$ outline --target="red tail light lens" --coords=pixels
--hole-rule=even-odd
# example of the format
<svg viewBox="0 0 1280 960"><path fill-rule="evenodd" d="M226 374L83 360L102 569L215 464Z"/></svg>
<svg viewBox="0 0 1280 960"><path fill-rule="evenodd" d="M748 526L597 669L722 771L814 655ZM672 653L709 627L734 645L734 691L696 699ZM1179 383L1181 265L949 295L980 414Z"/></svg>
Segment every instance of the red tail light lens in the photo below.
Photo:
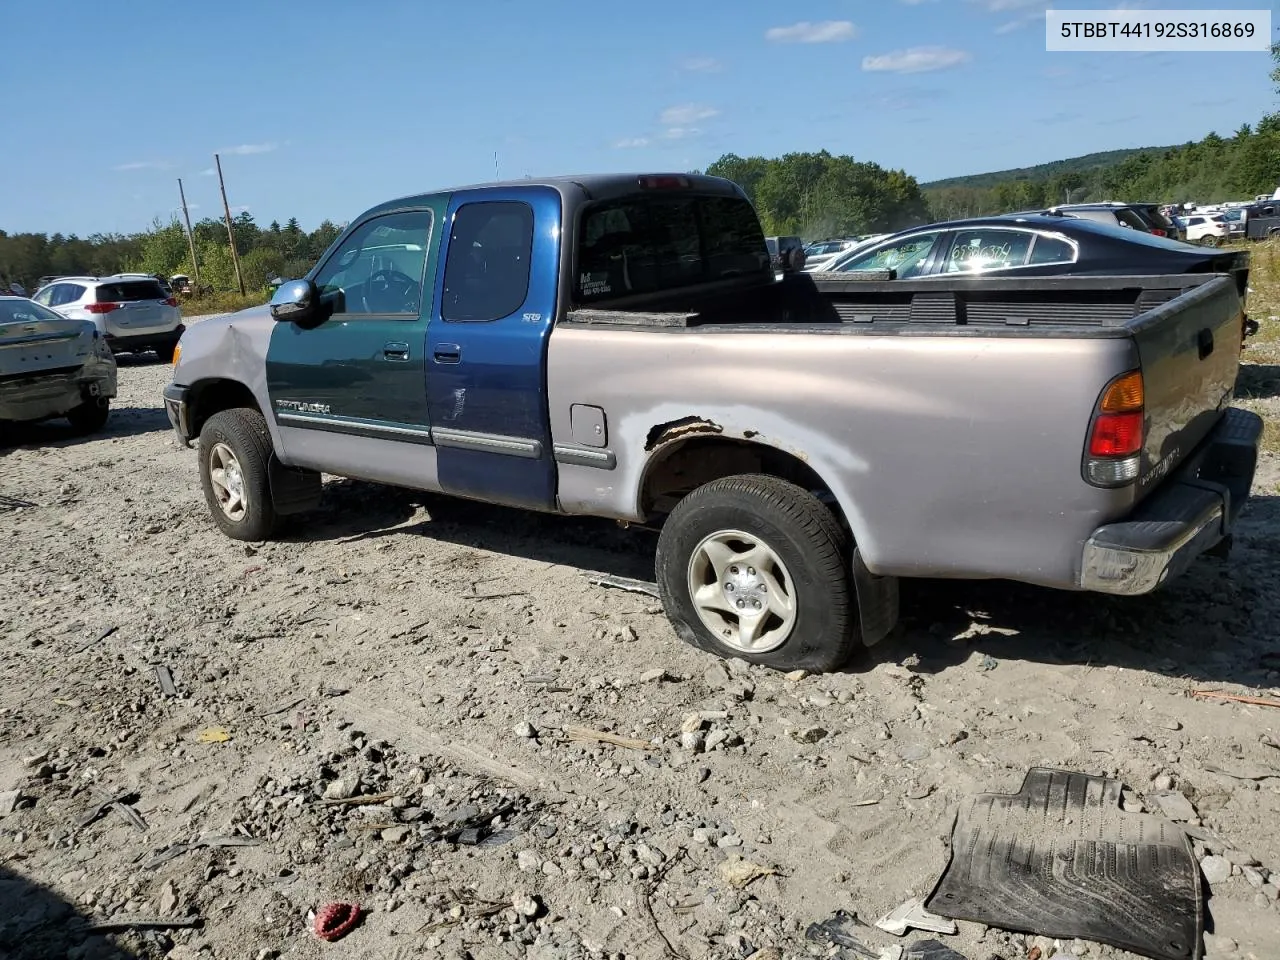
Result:
<svg viewBox="0 0 1280 960"><path fill-rule="evenodd" d="M656 176L646 176L638 178L638 185L644 189L677 189L688 188L692 185L687 177L672 175L660 175Z"/></svg>
<svg viewBox="0 0 1280 960"><path fill-rule="evenodd" d="M1096 418L1090 440L1089 453L1090 457L1123 457L1137 453L1142 450L1144 413L1140 411L1129 413L1101 414Z"/></svg>
<svg viewBox="0 0 1280 960"><path fill-rule="evenodd" d="M85 309L92 314L106 314L120 308L121 304L117 302L102 302L100 303L91 303L86 305Z"/></svg>
<svg viewBox="0 0 1280 960"><path fill-rule="evenodd" d="M162 302L167 306L172 307L176 307L178 303L176 298L171 296L167 298Z"/></svg>
<svg viewBox="0 0 1280 960"><path fill-rule="evenodd" d="M1156 236L1165 237L1167 236L1166 231L1160 228L1152 228L1151 233Z"/></svg>

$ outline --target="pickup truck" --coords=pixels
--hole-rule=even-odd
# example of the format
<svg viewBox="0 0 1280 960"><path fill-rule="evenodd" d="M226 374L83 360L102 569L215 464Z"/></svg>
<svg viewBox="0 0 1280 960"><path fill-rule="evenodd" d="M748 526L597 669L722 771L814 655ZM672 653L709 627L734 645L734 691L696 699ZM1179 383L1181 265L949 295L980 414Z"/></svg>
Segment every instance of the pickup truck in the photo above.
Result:
<svg viewBox="0 0 1280 960"><path fill-rule="evenodd" d="M163 402L181 444L199 440L199 473L212 518L229 537L256 542L319 501L322 472L541 511L602 517L660 529L654 569L665 611L680 638L712 653L785 669L831 670L888 634L898 620L900 578L1005 578L1054 588L1131 595L1152 591L1208 551L1224 553L1254 476L1261 420L1230 405L1241 351L1248 258L1225 272L1177 269L1167 275L1033 278L952 275L911 281L885 273L775 275L755 211L739 187L723 179L692 175L600 175L472 186L390 201L355 218L304 279L283 283L268 306L193 325L183 335Z"/></svg>

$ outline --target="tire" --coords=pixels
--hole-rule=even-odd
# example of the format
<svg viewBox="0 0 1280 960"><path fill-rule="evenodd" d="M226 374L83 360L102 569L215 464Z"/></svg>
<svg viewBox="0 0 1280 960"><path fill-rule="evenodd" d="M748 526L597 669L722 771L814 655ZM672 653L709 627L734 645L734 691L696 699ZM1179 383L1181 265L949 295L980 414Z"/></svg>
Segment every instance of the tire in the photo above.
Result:
<svg viewBox="0 0 1280 960"><path fill-rule="evenodd" d="M86 400L69 411L66 417L75 433L79 435L87 435L95 433L104 428L109 416L110 402L108 398L99 397Z"/></svg>
<svg viewBox="0 0 1280 960"><path fill-rule="evenodd" d="M858 645L856 605L849 567L849 541L830 509L804 488L767 475L738 475L714 481L696 489L677 504L662 528L657 548L656 577L666 613L681 640L722 658L739 658L780 670L830 671L848 662ZM692 593L700 582L710 603L764 603L761 614L741 620L734 611L709 610L705 620ZM741 632L732 640L734 624L756 623L758 635L745 645ZM777 596L790 597L791 621L766 599ZM718 576L711 557L718 554L721 564ZM733 555L744 557L738 565L723 559ZM748 560L764 560L758 571ZM755 558L745 556L755 546Z"/></svg>
<svg viewBox="0 0 1280 960"><path fill-rule="evenodd" d="M278 528L279 522L270 493L268 466L273 450L265 419L256 409L236 408L216 413L207 420L200 431L199 451L201 483L209 510L215 522L224 534L235 540L258 542L269 539Z"/></svg>
<svg viewBox="0 0 1280 960"><path fill-rule="evenodd" d="M160 361L167 364L172 364L177 345L177 340L173 342L156 346L155 351Z"/></svg>

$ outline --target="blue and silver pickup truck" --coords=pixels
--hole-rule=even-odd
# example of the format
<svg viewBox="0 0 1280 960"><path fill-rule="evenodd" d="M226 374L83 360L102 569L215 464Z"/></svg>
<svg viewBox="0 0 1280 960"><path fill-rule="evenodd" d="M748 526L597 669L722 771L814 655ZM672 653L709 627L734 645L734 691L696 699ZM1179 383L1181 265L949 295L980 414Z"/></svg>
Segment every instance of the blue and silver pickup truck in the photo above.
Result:
<svg viewBox="0 0 1280 960"><path fill-rule="evenodd" d="M284 519L319 502L322 472L537 510L598 516L660 528L655 579L677 635L713 653L787 669L829 670L894 627L901 577L1008 578L1056 588L1128 595L1152 591L1208 551L1224 552L1253 480L1261 420L1230 406L1241 350L1248 259L1234 254L1187 263L1185 246L1172 242L1166 272L1123 277L983 275L975 257L972 272L915 280L884 273L775 275L757 216L739 187L716 177L665 174L567 177L465 187L386 202L355 218L305 278L281 285L270 305L188 327L182 338L164 403L181 443L199 442L199 474L212 518L229 537L269 539ZM1042 264L1074 253L1052 218L1026 217L987 225L963 243Z"/></svg>

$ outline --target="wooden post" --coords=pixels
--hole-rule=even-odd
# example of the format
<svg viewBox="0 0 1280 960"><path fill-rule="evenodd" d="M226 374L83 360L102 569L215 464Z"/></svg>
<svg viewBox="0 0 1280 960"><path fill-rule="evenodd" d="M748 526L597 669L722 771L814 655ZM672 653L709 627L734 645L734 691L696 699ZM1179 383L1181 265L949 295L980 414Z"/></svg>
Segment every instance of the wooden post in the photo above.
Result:
<svg viewBox="0 0 1280 960"><path fill-rule="evenodd" d="M178 182L182 207L191 257L196 288L199 289L201 281L194 240L187 204L185 200L185 195L181 178L179 178Z"/></svg>
<svg viewBox="0 0 1280 960"><path fill-rule="evenodd" d="M230 211L220 164L220 157L215 152L215 161L224 207L225 220L228 233L230 248L240 294L244 296L246 292L239 261Z"/></svg>

